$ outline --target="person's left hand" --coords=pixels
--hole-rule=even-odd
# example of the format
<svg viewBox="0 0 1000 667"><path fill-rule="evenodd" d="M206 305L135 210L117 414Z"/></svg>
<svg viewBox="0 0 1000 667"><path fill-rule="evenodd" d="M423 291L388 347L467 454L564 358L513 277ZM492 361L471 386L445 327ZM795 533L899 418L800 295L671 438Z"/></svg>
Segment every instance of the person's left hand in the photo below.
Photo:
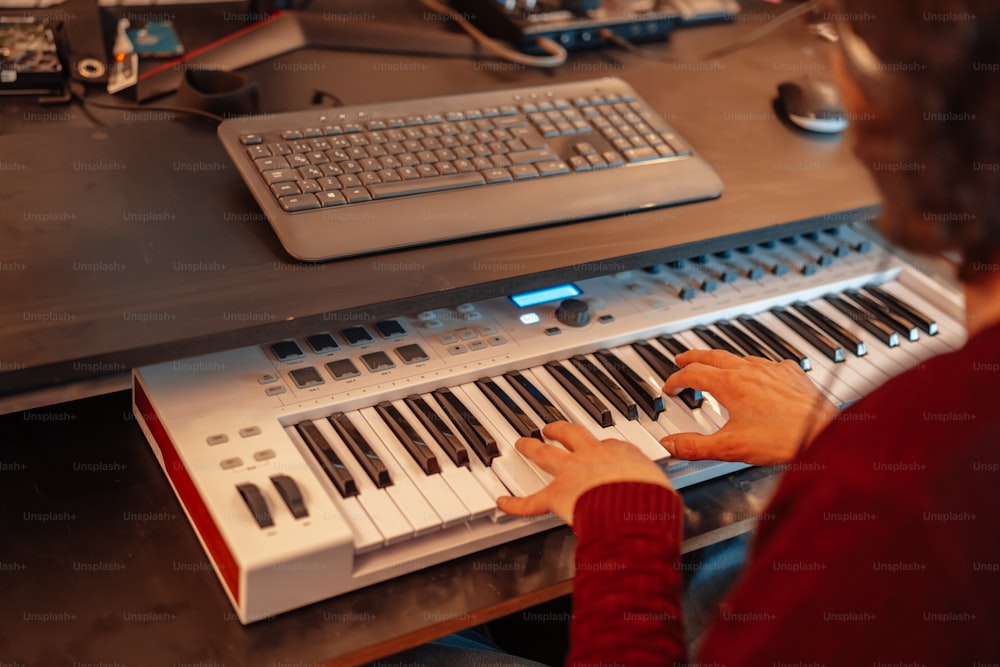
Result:
<svg viewBox="0 0 1000 667"><path fill-rule="evenodd" d="M545 425L542 431L545 437L560 442L566 450L534 438L521 438L516 443L517 450L555 477L545 489L526 497L503 496L497 499L498 508L512 515L531 516L553 512L568 525L572 525L574 507L579 497L592 488L609 483L628 481L653 483L672 489L666 475L632 443L613 439L598 441L582 425L559 421Z"/></svg>

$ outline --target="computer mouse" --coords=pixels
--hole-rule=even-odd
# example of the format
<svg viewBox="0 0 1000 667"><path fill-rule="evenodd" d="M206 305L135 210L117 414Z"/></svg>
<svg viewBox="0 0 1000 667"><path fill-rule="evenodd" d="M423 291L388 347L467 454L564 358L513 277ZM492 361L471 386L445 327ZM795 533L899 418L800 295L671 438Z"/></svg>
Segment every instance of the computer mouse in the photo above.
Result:
<svg viewBox="0 0 1000 667"><path fill-rule="evenodd" d="M792 81L783 82L778 86L779 106L791 123L805 130L821 133L838 133L846 128L848 120L839 92L832 82L823 79L808 77Z"/></svg>

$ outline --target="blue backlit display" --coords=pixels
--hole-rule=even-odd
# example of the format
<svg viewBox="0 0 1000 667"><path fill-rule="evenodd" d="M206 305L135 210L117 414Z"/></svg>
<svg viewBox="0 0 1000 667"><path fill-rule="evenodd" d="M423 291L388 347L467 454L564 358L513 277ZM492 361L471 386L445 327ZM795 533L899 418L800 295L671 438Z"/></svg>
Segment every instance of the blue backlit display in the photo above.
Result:
<svg viewBox="0 0 1000 667"><path fill-rule="evenodd" d="M508 298L519 308L531 307L540 304L556 300L577 296L582 293L578 287L570 283L513 295Z"/></svg>

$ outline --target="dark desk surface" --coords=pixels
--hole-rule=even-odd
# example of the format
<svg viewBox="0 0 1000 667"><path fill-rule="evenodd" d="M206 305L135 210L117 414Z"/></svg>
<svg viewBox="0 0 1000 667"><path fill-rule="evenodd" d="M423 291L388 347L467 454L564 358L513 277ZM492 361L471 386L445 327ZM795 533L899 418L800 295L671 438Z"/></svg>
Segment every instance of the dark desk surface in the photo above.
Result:
<svg viewBox="0 0 1000 667"><path fill-rule="evenodd" d="M121 392L0 418L0 558L0 659L6 664L48 667L94 664L152 667L192 664L230 666L354 664L384 656L446 634L504 616L571 592L574 539L569 529L560 528L495 547L245 627L241 625L130 411L129 394ZM764 507L778 476L770 469L753 469L684 490L687 551L746 531ZM540 623L539 632L558 632L557 623Z"/></svg>
<svg viewBox="0 0 1000 667"><path fill-rule="evenodd" d="M792 231L869 217L877 197L845 138L804 134L778 119L772 107L777 83L807 73L825 75L828 45L807 33L803 20L794 20L746 49L717 61L665 64L613 49L576 53L556 72L528 69L499 62L309 50L245 69L260 82L265 113L305 107L315 87L330 90L347 104L615 75L627 80L715 167L726 185L722 198L708 202L313 265L288 259L215 139L213 124L199 120L170 121L164 112L90 112L113 127L95 130L80 107L38 107L25 97L0 100L0 115L15 133L0 135L0 286L0 396L126 370L134 366L316 331L332 318L344 322L392 316L650 264L754 240L784 224ZM739 23L676 31L670 44L651 47L688 58L756 30L774 7L752 0ZM414 3L396 1L396 14L427 27Z"/></svg>

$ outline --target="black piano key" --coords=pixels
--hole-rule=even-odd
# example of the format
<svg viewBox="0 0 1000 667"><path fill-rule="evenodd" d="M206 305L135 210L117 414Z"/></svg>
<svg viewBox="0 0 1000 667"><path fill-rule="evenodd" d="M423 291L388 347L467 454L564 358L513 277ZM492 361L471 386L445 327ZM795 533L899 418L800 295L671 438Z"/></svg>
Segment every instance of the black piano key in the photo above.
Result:
<svg viewBox="0 0 1000 667"><path fill-rule="evenodd" d="M775 361L779 360L774 354L747 333L727 320L723 320L715 323L716 326L727 335L746 352L747 356L756 356Z"/></svg>
<svg viewBox="0 0 1000 667"><path fill-rule="evenodd" d="M423 398L417 395L412 395L405 398L405 402L425 428L456 466L469 466L468 451L451 429L449 425L426 402Z"/></svg>
<svg viewBox="0 0 1000 667"><path fill-rule="evenodd" d="M448 389L437 389L433 394L441 406L453 421L468 444L475 452L485 465L490 465L491 461L500 455L498 446L494 438L470 410Z"/></svg>
<svg viewBox="0 0 1000 667"><path fill-rule="evenodd" d="M428 475L441 473L441 467L434 452L418 433L406 420L396 407L386 400L375 406L376 411L391 429L394 434L424 473Z"/></svg>
<svg viewBox="0 0 1000 667"><path fill-rule="evenodd" d="M547 370L577 403L602 427L609 427L613 425L613 417L608 407L583 383L572 373L560 363L552 361L545 364Z"/></svg>
<svg viewBox="0 0 1000 667"><path fill-rule="evenodd" d="M492 380L488 378L483 378L475 381L476 385L510 424L521 437L528 437L541 438L541 432L539 428L514 400L513 400Z"/></svg>
<svg viewBox="0 0 1000 667"><path fill-rule="evenodd" d="M657 336L656 340L667 350L676 357L678 355L690 350L685 344L673 337L665 334Z"/></svg>
<svg viewBox="0 0 1000 667"><path fill-rule="evenodd" d="M747 315L742 315L737 318L741 324L755 335L783 359L794 360L804 371L808 371L812 368L809 359L796 348L776 334L768 327Z"/></svg>
<svg viewBox="0 0 1000 667"><path fill-rule="evenodd" d="M895 347L899 345L899 339L898 334L882 322L860 308L836 295L824 295L825 300L851 320L863 328L888 347Z"/></svg>
<svg viewBox="0 0 1000 667"><path fill-rule="evenodd" d="M913 306L903 301L898 297L874 285L869 285L862 288L867 292L879 300L894 313L914 323L922 330L929 335L938 335L938 323Z"/></svg>
<svg viewBox="0 0 1000 667"><path fill-rule="evenodd" d="M663 397L659 391L652 388L630 367L622 361L609 350L601 349L594 353L599 362L636 402L640 406L650 419L655 420L664 409Z"/></svg>
<svg viewBox="0 0 1000 667"><path fill-rule="evenodd" d="M744 356L743 352L739 350L727 341L713 331L702 325L692 328L693 333L713 349L726 351L738 356Z"/></svg>
<svg viewBox="0 0 1000 667"><path fill-rule="evenodd" d="M798 301L793 304L793 308L804 317L838 341L848 350L858 358L867 354L866 344L849 331L823 313L803 302Z"/></svg>
<svg viewBox="0 0 1000 667"><path fill-rule="evenodd" d="M874 299L855 290L847 290L843 292L862 309L867 311L897 332L904 338L912 342L919 340L919 328L907 319L895 314L882 304Z"/></svg>
<svg viewBox="0 0 1000 667"><path fill-rule="evenodd" d="M781 307L774 307L770 311L786 325L807 341L827 358L836 363L842 363L845 359L843 348L825 334L820 332L793 314Z"/></svg>
<svg viewBox="0 0 1000 667"><path fill-rule="evenodd" d="M665 380L671 375L679 370L678 366L647 341L637 341L631 346L653 370ZM702 391L689 388L684 388L678 396L691 410L700 408L703 402L703 395Z"/></svg>
<svg viewBox="0 0 1000 667"><path fill-rule="evenodd" d="M356 459L377 487L381 488L393 484L390 475L385 465L347 416L341 412L328 416L328 420Z"/></svg>
<svg viewBox="0 0 1000 667"><path fill-rule="evenodd" d="M567 421L567 419L557 407L533 384L519 372L512 371L504 374L504 376L513 388L546 423L551 423L555 421Z"/></svg>
<svg viewBox="0 0 1000 667"><path fill-rule="evenodd" d="M325 438L315 425L309 421L304 421L295 425L296 430L306 444L342 497L350 497L358 494L358 489L354 479Z"/></svg>
<svg viewBox="0 0 1000 667"><path fill-rule="evenodd" d="M581 355L575 355L570 360L583 376L597 388L611 404L628 420L633 421L638 419L638 406L621 387L620 387L597 366Z"/></svg>

